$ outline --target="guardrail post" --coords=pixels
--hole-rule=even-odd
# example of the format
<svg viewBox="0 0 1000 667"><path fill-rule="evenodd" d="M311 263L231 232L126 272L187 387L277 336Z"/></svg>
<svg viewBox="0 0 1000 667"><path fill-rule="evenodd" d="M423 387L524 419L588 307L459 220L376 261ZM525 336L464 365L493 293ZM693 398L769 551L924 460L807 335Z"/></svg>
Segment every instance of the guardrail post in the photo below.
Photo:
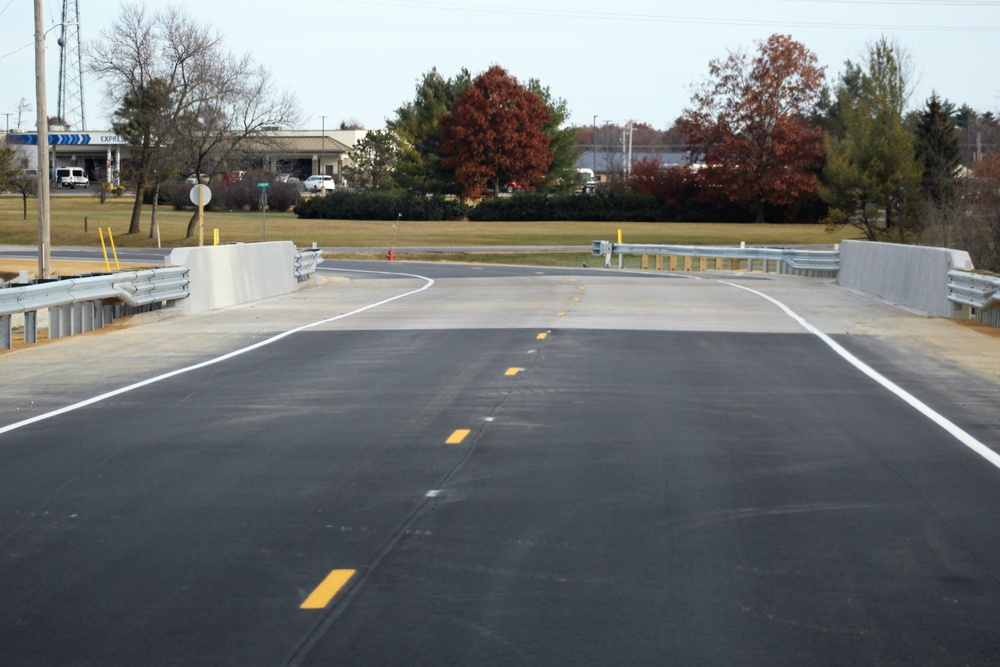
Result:
<svg viewBox="0 0 1000 667"><path fill-rule="evenodd" d="M89 301L81 304L82 313L81 326L81 333L88 332L94 330L95 310L95 301Z"/></svg>
<svg viewBox="0 0 1000 667"><path fill-rule="evenodd" d="M83 326L83 303L78 302L71 305L71 322L70 335L78 335L84 331Z"/></svg>
<svg viewBox="0 0 1000 667"><path fill-rule="evenodd" d="M649 256L644 254L640 256L640 270L647 270L649 263Z"/></svg>
<svg viewBox="0 0 1000 667"><path fill-rule="evenodd" d="M27 344L34 344L38 342L37 333L37 311L26 311L24 314L24 342Z"/></svg>
<svg viewBox="0 0 1000 667"><path fill-rule="evenodd" d="M73 332L72 324L73 314L73 304L65 304L67 305L57 307L61 312L59 317L60 329L60 336L63 337L71 336Z"/></svg>
<svg viewBox="0 0 1000 667"><path fill-rule="evenodd" d="M677 256L671 255L668 258L668 264L669 270L673 272L677 270Z"/></svg>
<svg viewBox="0 0 1000 667"><path fill-rule="evenodd" d="M2 315L0 318L0 349L12 349L12 315Z"/></svg>
<svg viewBox="0 0 1000 667"><path fill-rule="evenodd" d="M707 270L708 261L708 257L699 257L699 271L703 272Z"/></svg>
<svg viewBox="0 0 1000 667"><path fill-rule="evenodd" d="M723 269L723 260L724 259L716 257L718 258L714 258L714 269L718 271L724 270Z"/></svg>
<svg viewBox="0 0 1000 667"><path fill-rule="evenodd" d="M49 313L48 337L50 340L59 339L61 332L60 322L62 317L62 310L58 307L53 307L48 309Z"/></svg>
<svg viewBox="0 0 1000 667"><path fill-rule="evenodd" d="M663 267L663 255L655 255L655 269L658 271L662 271Z"/></svg>

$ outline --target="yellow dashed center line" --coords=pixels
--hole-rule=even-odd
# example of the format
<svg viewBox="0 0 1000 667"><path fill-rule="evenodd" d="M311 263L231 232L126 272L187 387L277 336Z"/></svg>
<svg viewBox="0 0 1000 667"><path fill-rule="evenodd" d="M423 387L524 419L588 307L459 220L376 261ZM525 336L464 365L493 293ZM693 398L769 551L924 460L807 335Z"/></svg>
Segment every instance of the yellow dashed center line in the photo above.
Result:
<svg viewBox="0 0 1000 667"><path fill-rule="evenodd" d="M537 336L537 340L542 340L546 339L548 334L546 333L539 333Z"/></svg>
<svg viewBox="0 0 1000 667"><path fill-rule="evenodd" d="M557 315L558 317L562 317L566 315L566 312L558 312Z"/></svg>
<svg viewBox="0 0 1000 667"><path fill-rule="evenodd" d="M352 578L356 571L354 570L333 570L326 578L310 595L301 605L299 609L323 609L327 607L336 595L347 583Z"/></svg>
<svg viewBox="0 0 1000 667"><path fill-rule="evenodd" d="M445 442L445 444L461 444L464 440L471 432L469 429L460 429L455 431Z"/></svg>
<svg viewBox="0 0 1000 667"><path fill-rule="evenodd" d="M512 367L507 369L505 373L506 376L513 376L518 374L522 369L517 367Z"/></svg>

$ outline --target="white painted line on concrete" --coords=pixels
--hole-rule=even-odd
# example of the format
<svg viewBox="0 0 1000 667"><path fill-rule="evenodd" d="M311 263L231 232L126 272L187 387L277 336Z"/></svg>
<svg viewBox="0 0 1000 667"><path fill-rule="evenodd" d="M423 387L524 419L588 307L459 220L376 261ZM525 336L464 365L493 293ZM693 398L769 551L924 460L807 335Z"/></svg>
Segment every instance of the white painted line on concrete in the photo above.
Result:
<svg viewBox="0 0 1000 667"><path fill-rule="evenodd" d="M305 330L350 317L378 307L422 292L430 288L436 281L425 276L403 273L376 271L349 270L344 272L378 274L421 279L426 283L420 288L335 316L294 328L257 343L200 363L176 370L111 391L74 404L5 426L0 428L0 435L10 432L23 427L83 408L149 385L183 374L219 363L258 349Z"/></svg>
<svg viewBox="0 0 1000 667"><path fill-rule="evenodd" d="M998 468L1000 468L1000 455L923 402L860 360L827 335L816 328L780 301L759 291L741 285L719 280L720 283L752 293L774 304L809 332L816 336L840 356L870 378L897 396L950 434L967 447Z"/></svg>

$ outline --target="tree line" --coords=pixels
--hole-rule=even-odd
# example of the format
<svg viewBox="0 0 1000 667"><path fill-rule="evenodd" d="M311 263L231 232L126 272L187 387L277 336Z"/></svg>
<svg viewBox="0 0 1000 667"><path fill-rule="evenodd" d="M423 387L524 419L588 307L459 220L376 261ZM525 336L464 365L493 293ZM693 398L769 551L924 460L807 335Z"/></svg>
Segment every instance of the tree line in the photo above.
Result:
<svg viewBox="0 0 1000 667"><path fill-rule="evenodd" d="M912 93L913 65L907 50L884 38L868 45L859 62L849 60L831 85L824 85L825 70L811 51L788 36L776 34L757 44L756 52L736 51L709 63L709 71L676 125L687 143L687 165L673 169L652 158L634 165L627 185L677 207L697 202L747 213L757 221L814 217L834 228L852 225L870 240L963 244L979 265L1000 269L1000 216L996 213L1000 186L1000 154L977 151L970 170L965 165L971 158L962 148L960 137L996 132L996 120L989 113L979 117L967 107L956 110L955 105L933 93L920 110L907 112Z"/></svg>
<svg viewBox="0 0 1000 667"><path fill-rule="evenodd" d="M885 38L868 45L859 62L848 61L830 85L814 53L787 35L776 34L756 44L755 51L737 50L709 63L708 72L675 125L662 133L639 122L629 128L637 145L659 145L686 152L686 162L680 169L647 156L629 165L609 185L656 198L671 219L714 219L770 221L822 221L833 227L853 225L871 240L959 242L960 238L996 253L998 225L988 213L999 188L993 181L995 153L982 154L981 138L993 143L999 127L992 114L977 115L933 94L919 111L909 112L914 67L906 50ZM147 199L156 204L159 185L187 172L212 174L247 165L272 148L269 127L296 125L299 114L293 95L274 92L271 75L250 56L229 53L220 35L174 8L151 13L144 6L124 4L118 21L88 49L89 68L103 79L112 99L119 100L112 126L133 147L130 175L136 194L129 233L138 233L141 208ZM571 127L567 102L533 79L523 84L497 64L476 76L464 69L450 78L433 69L417 80L414 98L397 108L385 131L371 131L352 148L347 173L355 187L376 191L399 190L421 195L454 195L470 201L504 192L570 193L578 184L575 162L584 148L610 145L618 127ZM970 241L971 230L988 230Z"/></svg>

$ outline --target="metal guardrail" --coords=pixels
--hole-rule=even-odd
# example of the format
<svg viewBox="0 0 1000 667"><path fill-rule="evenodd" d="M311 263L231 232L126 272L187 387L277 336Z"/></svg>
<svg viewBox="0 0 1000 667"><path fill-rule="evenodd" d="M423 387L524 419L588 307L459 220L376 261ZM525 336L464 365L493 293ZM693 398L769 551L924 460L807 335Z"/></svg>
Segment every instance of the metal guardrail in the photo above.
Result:
<svg viewBox="0 0 1000 667"><path fill-rule="evenodd" d="M296 253L295 258L295 267L294 274L297 281L301 282L307 279L316 272L317 266L323 262L323 249L319 248L309 248Z"/></svg>
<svg viewBox="0 0 1000 667"><path fill-rule="evenodd" d="M948 286L949 293L948 297L949 301L967 307L969 317L979 322L995 326L1000 326L1000 275L958 270L953 270L948 272L949 281Z"/></svg>
<svg viewBox="0 0 1000 667"><path fill-rule="evenodd" d="M592 255L605 257L605 266L609 266L612 255L617 254L620 258L626 255L684 257L714 259L716 269L722 269L728 260L730 270L742 270L745 262L746 270L753 270L757 262L766 273L773 261L777 272L822 277L835 277L840 268L840 255L838 250L812 250L781 248L667 245L643 244L625 244L606 241L592 241ZM703 269L708 262L700 262ZM672 262L670 270L676 270ZM661 268L659 261L656 268Z"/></svg>
<svg viewBox="0 0 1000 667"><path fill-rule="evenodd" d="M49 338L59 338L100 328L110 323L117 317L153 309L165 303L188 297L188 267L169 267L162 268L56 280L30 285L0 289L0 348L10 349L12 345L12 315L23 314L25 343L37 343L37 312L47 308L49 312Z"/></svg>

